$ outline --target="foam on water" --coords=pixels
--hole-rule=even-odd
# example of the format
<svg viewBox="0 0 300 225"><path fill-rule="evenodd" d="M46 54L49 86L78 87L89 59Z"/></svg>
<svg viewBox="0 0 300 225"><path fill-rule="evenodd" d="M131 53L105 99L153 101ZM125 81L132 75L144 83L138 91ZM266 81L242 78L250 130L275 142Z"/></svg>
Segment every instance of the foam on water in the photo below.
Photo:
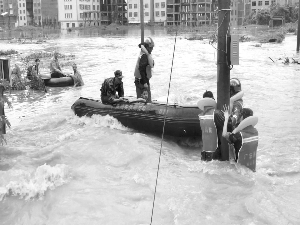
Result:
<svg viewBox="0 0 300 225"><path fill-rule="evenodd" d="M4 200L5 197L12 196L17 196L26 200L33 199L42 199L45 194L47 190L54 190L55 188L67 183L70 178L70 174L69 173L66 165L56 165L53 167L45 164L38 167L33 174L26 172L23 170L10 170L9 173L0 172L2 178L1 185L5 185L0 187L0 201Z"/></svg>

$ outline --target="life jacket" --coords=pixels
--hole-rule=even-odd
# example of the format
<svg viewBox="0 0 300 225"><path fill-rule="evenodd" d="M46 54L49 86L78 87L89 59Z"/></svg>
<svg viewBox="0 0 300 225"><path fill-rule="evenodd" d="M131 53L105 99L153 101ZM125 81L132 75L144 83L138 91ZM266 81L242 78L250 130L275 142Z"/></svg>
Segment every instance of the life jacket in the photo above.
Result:
<svg viewBox="0 0 300 225"><path fill-rule="evenodd" d="M242 145L238 153L238 158L237 162L247 167L253 171L257 170L256 169L256 159L258 143L258 132L256 128L254 128L254 125L249 125L240 131L242 138Z"/></svg>
<svg viewBox="0 0 300 225"><path fill-rule="evenodd" d="M208 152L215 152L218 146L218 139L216 126L214 120L214 114L215 108L211 107L208 107L210 108L204 107L207 108L206 110L203 115L199 115L200 125L202 132L203 151Z"/></svg>
<svg viewBox="0 0 300 225"><path fill-rule="evenodd" d="M141 51L139 56L138 57L135 68L134 74L135 78L141 79L141 77L139 69L139 65L141 57L145 54L146 53L144 53ZM152 76L152 71L150 65L147 65L146 70L147 77L149 80Z"/></svg>

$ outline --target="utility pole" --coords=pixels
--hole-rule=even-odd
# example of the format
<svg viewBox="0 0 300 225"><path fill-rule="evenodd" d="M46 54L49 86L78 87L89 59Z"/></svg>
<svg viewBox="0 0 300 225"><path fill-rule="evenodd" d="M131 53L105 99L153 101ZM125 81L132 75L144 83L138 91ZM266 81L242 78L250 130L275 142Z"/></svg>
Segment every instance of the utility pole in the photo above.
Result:
<svg viewBox="0 0 300 225"><path fill-rule="evenodd" d="M144 41L144 7L143 0L140 0L140 15L141 31L141 43L145 42Z"/></svg>
<svg viewBox="0 0 300 225"><path fill-rule="evenodd" d="M297 46L296 51L299 52L300 38L300 0L299 0L298 11L299 9L298 14L298 28L297 31L298 29L297 36Z"/></svg>
<svg viewBox="0 0 300 225"><path fill-rule="evenodd" d="M229 66L227 63L227 37L229 29L230 15L230 0L218 0L218 28L217 32L218 38L218 43L217 47L218 51L217 54L217 109L222 110L225 104L229 107L230 93L230 71ZM222 136L222 131L218 131L218 135L221 139L221 153L223 161L229 160L229 149L227 140Z"/></svg>

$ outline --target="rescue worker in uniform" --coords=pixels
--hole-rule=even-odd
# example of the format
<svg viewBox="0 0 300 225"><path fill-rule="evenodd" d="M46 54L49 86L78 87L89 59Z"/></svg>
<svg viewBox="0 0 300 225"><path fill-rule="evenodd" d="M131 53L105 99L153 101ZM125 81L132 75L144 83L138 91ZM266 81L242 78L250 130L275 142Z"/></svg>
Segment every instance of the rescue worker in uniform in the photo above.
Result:
<svg viewBox="0 0 300 225"><path fill-rule="evenodd" d="M229 124L232 128L232 130L235 128L241 116L241 112L243 108L243 101L242 97L244 93L243 92L241 89L241 84L238 78L233 78L231 79L230 80L230 99L231 99L230 103L231 115L230 119Z"/></svg>
<svg viewBox="0 0 300 225"><path fill-rule="evenodd" d="M151 37L147 37L144 43L138 44L141 49L139 56L137 60L135 69L134 73L135 79L134 84L135 82L137 98L141 98L142 93L146 90L148 93L148 97L147 102L151 102L151 96L150 83L149 81L152 76L152 74L151 70L154 66L154 62L151 54L154 47L154 42Z"/></svg>
<svg viewBox="0 0 300 225"><path fill-rule="evenodd" d="M219 153L218 149L219 143L217 131L217 128L214 117L215 117L216 103L212 92L210 91L206 91L203 95L203 99L202 99L197 103L198 107L203 111L200 115L199 113L200 126L202 131L202 135L203 149L201 153L201 160L206 161L210 161L213 159L218 159L219 157Z"/></svg>
<svg viewBox="0 0 300 225"><path fill-rule="evenodd" d="M239 163L246 166L255 172L256 166L256 155L258 144L258 130L253 126L257 123L257 119L253 116L253 111L248 108L242 108L241 115L239 119L237 128L231 132L227 132L227 127L229 116L229 109L225 104L223 113L225 118L223 129L223 137L225 137L229 143L234 148L233 155L234 160ZM244 122L247 117L250 122L239 130L239 126ZM256 120L256 123L252 122Z"/></svg>
<svg viewBox="0 0 300 225"><path fill-rule="evenodd" d="M122 78L124 77L121 70L116 70L114 73L115 76L110 78L105 79L103 83L102 84L100 91L101 91L101 99L103 104L113 104L118 102L125 101L123 97L124 97L124 92Z"/></svg>

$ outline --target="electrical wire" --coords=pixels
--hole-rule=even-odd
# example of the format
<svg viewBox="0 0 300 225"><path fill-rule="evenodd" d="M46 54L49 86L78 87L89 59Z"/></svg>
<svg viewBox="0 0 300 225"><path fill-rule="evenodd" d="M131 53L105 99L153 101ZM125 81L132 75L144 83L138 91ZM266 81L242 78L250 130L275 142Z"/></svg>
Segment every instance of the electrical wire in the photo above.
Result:
<svg viewBox="0 0 300 225"><path fill-rule="evenodd" d="M170 77L169 80L169 84L167 97L167 101L164 114L164 118L163 127L161 143L159 156L159 160L158 165L156 179L155 189L153 201L152 211L151 216L151 220L150 225L152 224L154 208L155 204L155 200L157 187L159 171L160 167L161 158L162 150L162 146L164 138L165 127L166 119L167 109L169 100L169 96L171 84L172 75L173 67L174 57L176 44L177 36L177 32L176 30L175 42L174 44L173 55L171 67Z"/></svg>

